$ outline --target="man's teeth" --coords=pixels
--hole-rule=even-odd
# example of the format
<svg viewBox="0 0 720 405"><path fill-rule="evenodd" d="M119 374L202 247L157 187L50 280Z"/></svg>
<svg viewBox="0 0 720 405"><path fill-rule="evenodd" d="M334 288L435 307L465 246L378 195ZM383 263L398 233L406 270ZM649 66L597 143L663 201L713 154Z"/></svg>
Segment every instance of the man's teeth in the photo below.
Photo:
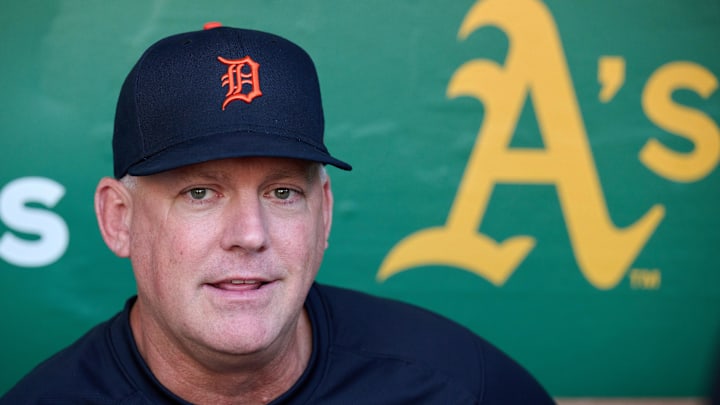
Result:
<svg viewBox="0 0 720 405"><path fill-rule="evenodd" d="M259 281L255 280L231 280L230 283L233 284L237 285L246 284L259 284Z"/></svg>

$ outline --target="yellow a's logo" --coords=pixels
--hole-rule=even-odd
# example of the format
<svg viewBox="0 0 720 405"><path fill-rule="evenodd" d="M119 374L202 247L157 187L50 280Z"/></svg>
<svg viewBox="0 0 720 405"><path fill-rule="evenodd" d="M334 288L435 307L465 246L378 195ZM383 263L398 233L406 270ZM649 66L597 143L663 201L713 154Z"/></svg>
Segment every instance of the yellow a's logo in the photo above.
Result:
<svg viewBox="0 0 720 405"><path fill-rule="evenodd" d="M485 117L445 226L426 229L410 235L395 246L386 257L378 273L378 279L384 280L404 270L423 265L448 265L471 271L497 285L502 285L520 264L535 245L535 239L530 236L516 236L499 243L478 231L494 187L497 183L550 184L556 187L568 231L577 262L586 279L597 288L607 289L617 286L664 216L664 206L655 205L631 226L621 229L614 225L609 215L564 55L553 19L546 7L537 0L483 0L474 5L461 25L459 36L462 40L481 27L493 24L503 30L509 38L509 48L504 67L490 60L473 60L461 66L451 78L447 91L448 97L471 96L485 105ZM541 149L509 148L510 142L527 96L532 101L545 147Z"/></svg>

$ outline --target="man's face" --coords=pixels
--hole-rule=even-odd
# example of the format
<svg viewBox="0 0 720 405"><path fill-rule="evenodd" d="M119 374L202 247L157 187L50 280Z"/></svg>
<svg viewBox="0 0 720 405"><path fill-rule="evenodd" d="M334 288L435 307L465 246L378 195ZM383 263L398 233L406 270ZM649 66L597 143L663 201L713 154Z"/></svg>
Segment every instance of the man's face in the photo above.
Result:
<svg viewBox="0 0 720 405"><path fill-rule="evenodd" d="M298 160L274 158L243 158L208 162L137 179L137 184L131 188L130 255L138 287L137 309L141 326L151 326L146 330L158 332L188 348L206 350L226 354L256 353L279 346L295 332L306 294L315 277L325 250L331 222L332 198L329 181L318 165Z"/></svg>

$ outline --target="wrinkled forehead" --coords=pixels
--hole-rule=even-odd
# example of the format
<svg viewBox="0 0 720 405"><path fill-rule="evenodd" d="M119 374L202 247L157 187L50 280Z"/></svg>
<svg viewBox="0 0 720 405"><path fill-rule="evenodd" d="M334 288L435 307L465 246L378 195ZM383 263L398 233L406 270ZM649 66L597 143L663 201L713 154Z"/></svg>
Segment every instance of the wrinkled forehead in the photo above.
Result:
<svg viewBox="0 0 720 405"><path fill-rule="evenodd" d="M316 162L298 159L269 157L251 157L249 158L234 158L215 160L189 165L155 174L146 176L138 176L143 182L164 181L191 182L203 181L212 182L231 182L245 179L251 176L255 178L261 178L265 181L288 179L301 179L311 184L325 174L324 166Z"/></svg>

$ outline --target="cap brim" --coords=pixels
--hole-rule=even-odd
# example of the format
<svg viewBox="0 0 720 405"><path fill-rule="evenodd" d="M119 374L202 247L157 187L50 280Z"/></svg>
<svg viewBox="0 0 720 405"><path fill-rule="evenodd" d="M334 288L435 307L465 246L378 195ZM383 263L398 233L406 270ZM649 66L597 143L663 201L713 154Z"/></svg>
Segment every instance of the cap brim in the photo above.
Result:
<svg viewBox="0 0 720 405"><path fill-rule="evenodd" d="M238 131L195 138L161 151L129 167L128 174L139 176L149 175L189 165L222 159L250 157L267 157L290 158L312 161L324 164L329 164L344 170L352 170L351 165L335 158L325 151L292 137L251 131Z"/></svg>

